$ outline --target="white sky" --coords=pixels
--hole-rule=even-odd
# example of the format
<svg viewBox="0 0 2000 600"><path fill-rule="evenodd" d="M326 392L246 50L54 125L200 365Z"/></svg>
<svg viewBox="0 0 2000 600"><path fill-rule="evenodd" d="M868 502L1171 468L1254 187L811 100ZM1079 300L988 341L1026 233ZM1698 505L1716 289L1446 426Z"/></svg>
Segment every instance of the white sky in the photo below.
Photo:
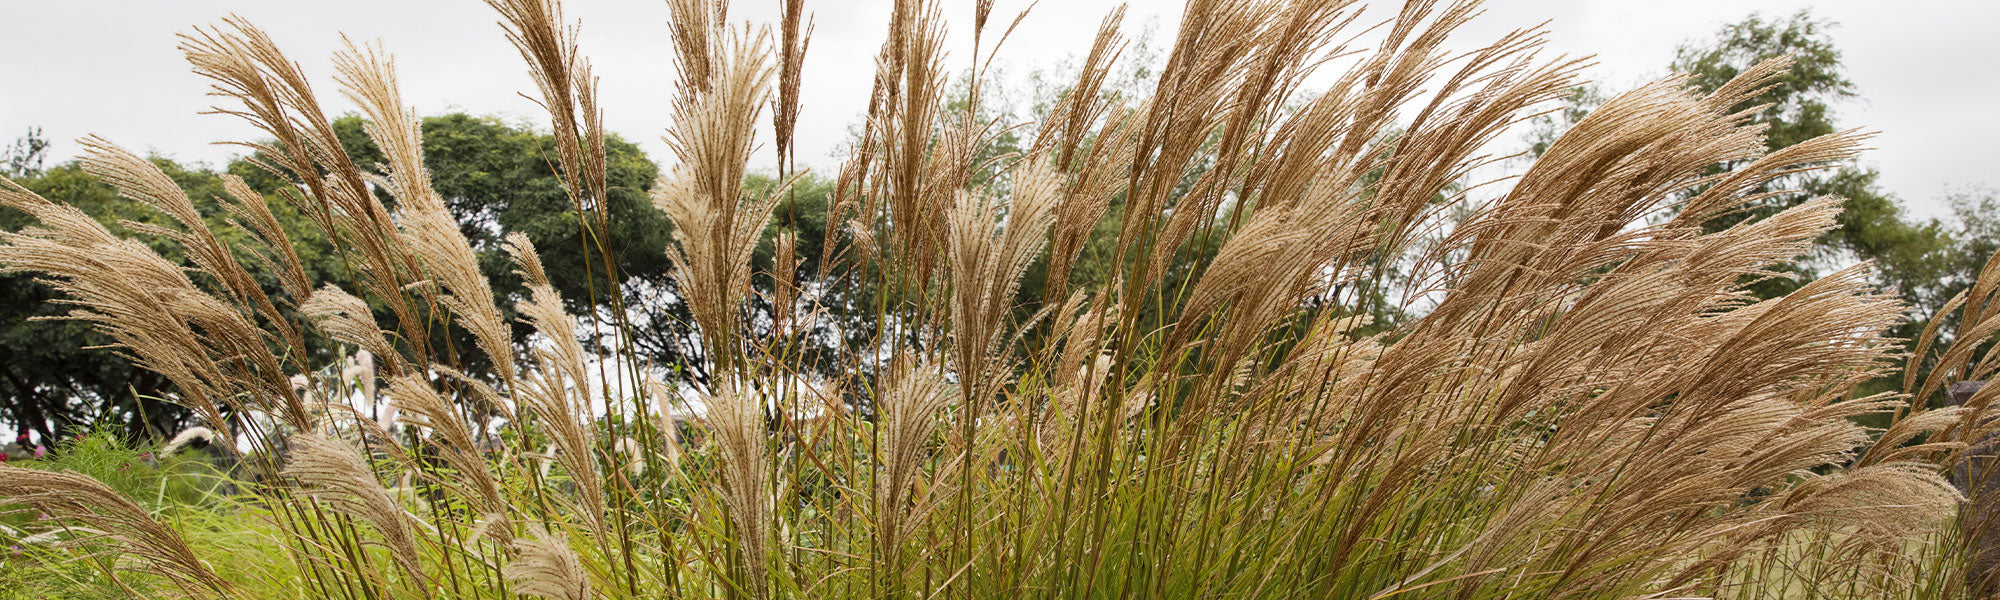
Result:
<svg viewBox="0 0 2000 600"><path fill-rule="evenodd" d="M517 92L533 90L517 55L503 38L492 13L478 0L352 0L312 3L245 0L11 0L5 8L11 24L0 43L0 120L0 142L10 141L31 126L43 127L58 161L75 155L73 139L92 132L129 147L218 165L235 151L210 142L255 137L252 129L229 118L195 114L210 105L205 81L189 72L177 49L174 34L234 12L263 27L314 77L322 100L337 113L352 108L334 91L328 59L344 32L358 40L381 39L396 57L406 100L427 115L459 110L542 124L544 116ZM1990 33L2000 16L2000 2L1963 0L1889 2L1862 0L1488 0L1487 13L1457 39L1466 44L1551 19L1551 52L1598 55L1599 66L1587 75L1618 91L1663 74L1677 43L1709 36L1718 27L1755 11L1778 17L1810 5L1818 16L1842 23L1834 35L1862 98L1836 108L1840 124L1882 130L1865 161L1882 169L1884 185L1923 216L1942 215L1944 192L1973 185L2000 186L1987 150L2000 136L2000 120L1989 113L2000 87L1989 61L2000 56L2000 37ZM657 0L569 0L567 17L583 20L581 44L601 75L607 126L661 159L673 78L664 2ZM865 106L874 53L884 32L889 0L806 0L818 23L806 64L800 132L802 163L824 170ZM1014 76L1083 52L1111 0L1044 0L1002 52L1002 63ZM1169 37L1180 15L1179 2L1134 1L1125 23L1132 34L1151 19ZM737 1L731 19L771 22L777 0ZM946 13L961 35L970 24L971 0L946 0ZM1000 28L1027 0L998 0L994 20ZM1366 23L1388 16L1394 3L1380 2ZM968 39L949 45L956 59L969 56Z"/></svg>

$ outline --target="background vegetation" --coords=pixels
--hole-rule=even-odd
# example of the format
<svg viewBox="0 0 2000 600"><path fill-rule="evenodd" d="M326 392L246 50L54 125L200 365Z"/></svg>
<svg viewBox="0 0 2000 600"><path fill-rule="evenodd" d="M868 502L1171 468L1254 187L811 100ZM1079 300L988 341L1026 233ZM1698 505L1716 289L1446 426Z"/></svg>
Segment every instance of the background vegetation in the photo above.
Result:
<svg viewBox="0 0 2000 600"><path fill-rule="evenodd" d="M720 4L677 0L671 30L682 81L662 163L601 128L589 65L553 1L491 0L550 114L547 129L458 114L419 119L402 103L384 50L355 46L335 57L337 86L363 113L333 118L273 40L240 19L187 33L183 50L230 108L269 136L220 173L140 156L90 137L81 161L43 169L35 134L9 154L0 260L8 272L10 420L54 450L0 467L2 589L28 597L1266 597L1965 597L1992 583L1964 566L1986 520L1957 509L1983 469L1950 473L1992 429L1985 407L1999 389L1944 407L1944 388L2000 372L2000 268L1990 198L1964 197L1956 222L1912 222L1854 161L1867 135L1835 127L1828 107L1853 93L1822 21L1753 17L1679 53L1675 77L1614 95L1581 84L1579 61L1538 56L1538 33L1519 31L1465 56L1442 49L1476 3L1409 2L1381 27L1373 50L1349 55L1359 8L1338 2L1194 3L1158 69L1130 56L1113 12L1078 69L1016 109L988 72L943 70L943 21L933 3L900 3L888 28L869 114L838 172L805 174L790 157L810 25L796 0L773 27L729 27ZM1498 138L1534 122L1527 170L1496 193L1470 179ZM983 1L969 24L976 57L998 52L1007 30ZM777 173L747 171L765 117L776 134Z"/></svg>

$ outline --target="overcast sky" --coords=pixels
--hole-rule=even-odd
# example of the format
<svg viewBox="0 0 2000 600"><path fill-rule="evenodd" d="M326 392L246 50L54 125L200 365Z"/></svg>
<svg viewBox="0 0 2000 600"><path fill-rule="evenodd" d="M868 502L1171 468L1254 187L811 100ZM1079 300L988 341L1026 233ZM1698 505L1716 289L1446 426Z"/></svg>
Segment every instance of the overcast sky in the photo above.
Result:
<svg viewBox="0 0 2000 600"><path fill-rule="evenodd" d="M64 161L76 152L75 138L94 132L120 144L181 159L221 164L235 151L211 142L255 137L252 129L227 117L197 115L211 103L203 80L187 71L173 35L235 12L264 28L316 79L316 89L335 113L351 110L331 83L329 59L343 32L358 40L380 39L396 57L405 98L425 116L458 110L541 124L546 117L516 93L533 87L489 10L476 0L348 0L316 3L249 0L10 0L5 7L11 24L0 43L0 141L11 140L36 125L57 142L53 157ZM1661 75L1679 43L1708 37L1720 26L1757 11L1780 17L1810 6L1818 16L1841 23L1834 35L1861 98L1837 107L1838 123L1881 130L1865 161L1881 169L1885 186L1923 216L1943 215L1943 194L1970 186L2000 187L1989 148L2000 138L2000 120L1991 113L2000 89L1992 61L2000 56L2000 2L1985 0L1880 1L1871 0L1488 0L1487 13L1458 38L1466 44L1550 19L1551 53L1596 54L1599 65L1587 74L1616 92ZM601 75L607 126L661 158L673 77L664 3L657 0L569 0L567 17L582 20L581 46ZM824 170L863 109L890 0L806 0L818 23L805 69L800 138L802 162ZM1002 53L1002 65L1015 76L1084 52L1100 17L1117 3L1110 0L1047 0L1035 9ZM1151 21L1168 37L1180 17L1180 3L1135 1L1128 12L1127 31L1135 34ZM772 21L777 0L736 1L733 20ZM945 0L947 15L957 24L970 23L971 0ZM1027 0L998 0L995 12L1009 16L1027 5ZM1367 21L1388 17L1394 4L1380 1ZM966 41L949 46L955 57L970 55Z"/></svg>

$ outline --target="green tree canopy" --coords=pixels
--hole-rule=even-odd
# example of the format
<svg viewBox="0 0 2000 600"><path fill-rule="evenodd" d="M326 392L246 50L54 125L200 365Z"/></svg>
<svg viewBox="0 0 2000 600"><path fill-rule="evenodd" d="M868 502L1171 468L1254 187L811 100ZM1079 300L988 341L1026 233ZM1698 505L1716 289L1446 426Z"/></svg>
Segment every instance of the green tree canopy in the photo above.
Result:
<svg viewBox="0 0 2000 600"><path fill-rule="evenodd" d="M1820 240L1814 259L1793 269L1794 280L1773 279L1760 282L1755 289L1763 297L1777 297L1814 278L1815 268L1850 260L1873 261L1878 282L1894 288L1911 307L1913 322L1903 333L1911 334L1976 274L1977 264L1968 269L1960 258L1973 250L1942 221L1912 218L1894 195L1881 188L1877 170L1854 163L1834 169L1798 176L1768 185L1772 189L1798 189L1797 193L1779 194L1745 210L1725 215L1705 224L1711 231L1765 217L1818 196L1838 196L1846 199L1839 227ZM1860 93L1848 78L1832 33L1837 24L1803 11L1777 19L1757 14L1719 28L1711 38L1681 45L1669 67L1697 91L1712 92L1760 61L1789 56L1793 66L1769 88L1734 108L1744 111L1756 109L1750 120L1766 127L1766 146L1773 151L1845 129L1835 119L1834 106ZM1609 98L1599 87L1579 87L1558 111L1540 118L1529 135L1530 153L1538 155L1553 138ZM1724 172L1740 165L1718 164L1710 172Z"/></svg>
<svg viewBox="0 0 2000 600"><path fill-rule="evenodd" d="M0 397L8 398L1 419L22 431L34 431L46 439L65 437L84 427L110 427L130 435L143 435L147 429L169 435L189 417L180 406L158 400L168 391L165 378L134 366L117 352L102 347L112 340L83 321L52 319L70 312L57 293L27 273L0 274ZM144 239L164 257L191 266L178 245L155 236L136 235L129 224L173 227L173 220L142 203L123 196L73 161L42 170L39 156L22 156L21 148L37 153L48 146L31 135L6 159L8 179L48 199L80 208L117 234ZM221 175L205 167L185 165L156 156L152 160L184 190L214 230L221 233L245 265L256 264L242 230L224 226L230 217L216 200L223 193ZM266 202L292 239L309 276L316 282L326 281L340 269L317 230L293 206L268 194L272 188L265 187ZM15 232L30 224L27 215L8 209L0 209L0 228ZM279 283L266 273L256 273L267 290L276 291ZM230 170L249 173L255 169L239 162ZM312 357L317 363L332 359L328 356Z"/></svg>
<svg viewBox="0 0 2000 600"><path fill-rule="evenodd" d="M1766 126L1766 146L1773 151L1840 130L1831 111L1835 103L1858 95L1855 85L1848 79L1831 32L1837 24L1802 11L1776 20L1754 14L1742 21L1724 26L1706 43L1684 45L1677 52L1671 69L1687 76L1692 87L1710 93L1758 62L1789 55L1792 68L1767 90L1737 107L1739 111L1760 107L1751 121ZM1952 241L1939 223L1910 220L1896 198L1879 187L1877 171L1857 165L1849 165L1807 177L1797 185L1804 193L1776 197L1750 211L1729 215L1708 224L1712 228L1725 227L1746 219L1761 218L1817 196L1832 195L1846 199L1839 227L1820 242L1824 259L1843 252L1855 258L1874 261L1879 279L1898 290L1919 316L1926 316L1948 299L1939 295L1947 278ZM1768 294L1784 293L1798 282L1770 282ZM1717 171L1734 165L1718 165Z"/></svg>
<svg viewBox="0 0 2000 600"><path fill-rule="evenodd" d="M606 342L617 333L615 306L624 306L642 360L669 367L687 362L691 330L684 306L678 301L666 252L673 226L652 204L648 192L661 171L635 144L614 135L606 139L609 223L606 247L612 251L620 285L614 286L599 255L555 169L554 138L523 126L509 125L496 118L454 113L422 119L424 158L435 189L444 200L476 252L508 319L513 318L512 303L526 293L500 244L509 233L524 233L539 250L552 283L573 313L590 317L582 320L591 341ZM334 129L356 164L368 169L385 160L356 115L335 120ZM516 341L524 340L531 330L515 323ZM460 347L470 347L470 336L461 331ZM483 354L469 353L468 360L484 360ZM702 377L700 373L680 373L688 377ZM486 365L467 364L475 370Z"/></svg>

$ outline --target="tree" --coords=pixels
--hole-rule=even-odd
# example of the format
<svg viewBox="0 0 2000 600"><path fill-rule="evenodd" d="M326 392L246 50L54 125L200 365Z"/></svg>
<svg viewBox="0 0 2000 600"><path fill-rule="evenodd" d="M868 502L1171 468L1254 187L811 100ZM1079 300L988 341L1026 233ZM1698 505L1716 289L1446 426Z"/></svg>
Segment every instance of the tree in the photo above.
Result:
<svg viewBox="0 0 2000 600"><path fill-rule="evenodd" d="M1854 260L1872 261L1875 282L1894 290L1904 301L1909 316L1891 334L1913 344L1933 317L1945 319L1944 331L1955 331L1957 315L1939 314L1951 298L1968 288L2000 244L2000 222L1991 217L2000 207L1990 190L1970 190L1947 198L1955 210L1955 223L1910 217L1895 196L1880 188L1877 170L1851 163L1830 169L1785 177L1764 186L1769 190L1789 190L1703 224L1710 231L1766 217L1816 197L1833 196L1845 199L1837 227L1818 239L1813 257L1784 267L1794 279L1764 279L1751 288L1762 299L1782 296L1812 280L1818 269ZM1840 131L1832 107L1860 93L1847 76L1831 32L1838 25L1802 11L1778 20L1755 14L1719 29L1711 39L1679 47L1670 69L1686 76L1690 89L1710 93L1759 62L1783 56L1791 58L1791 68L1762 93L1733 107L1737 111L1756 109L1750 120L1765 127L1765 145L1771 151ZM1595 85L1578 88L1557 111L1537 119L1529 136L1531 155L1539 155L1554 138L1608 98ZM1900 381L1884 377L1861 388L1867 393L1900 389ZM1910 363L1922 378L1933 365L1921 356ZM1707 170L1712 175L1737 168L1738 164L1715 164Z"/></svg>
<svg viewBox="0 0 2000 600"><path fill-rule="evenodd" d="M1704 225L1713 232L1745 221L1761 219L1820 195L1845 198L1839 227L1821 239L1812 260L1791 269L1796 278L1761 281L1754 290L1765 299L1780 296L1815 278L1814 264L1823 266L1848 260L1873 260L1878 282L1896 290L1911 308L1912 322L1902 334L1911 334L1975 273L1955 264L1964 250L1944 222L1910 219L1897 199L1879 186L1879 174L1873 169L1849 163L1834 169L1789 177L1765 186L1773 190L1794 189L1798 192L1775 195L1746 209L1713 219ZM1669 68L1687 77L1688 87L1707 94L1758 63L1783 56L1791 57L1791 68L1763 92L1733 108L1742 112L1756 107L1750 121L1765 127L1765 145L1772 151L1842 130L1833 117L1833 106L1859 93L1847 76L1831 31L1838 25L1803 10L1788 17L1774 19L1757 14L1719 29L1711 39L1681 45ZM1529 135L1530 155L1539 155L1555 137L1608 98L1597 86L1578 87L1557 111L1537 119ZM1742 165L1721 163L1710 168L1709 173L1727 172Z"/></svg>
<svg viewBox="0 0 2000 600"><path fill-rule="evenodd" d="M40 127L31 127L24 136L18 139L0 155L0 169L5 169L0 174L10 177L38 176L42 171L50 143L44 138Z"/></svg>
<svg viewBox="0 0 2000 600"><path fill-rule="evenodd" d="M587 242L573 207L551 167L551 137L490 118L451 113L423 121L426 159L433 185L454 213L512 322L512 301L525 293L499 244L507 233L522 232L541 249L549 276L573 313L598 317L604 323L584 333L591 341L608 344L615 331L609 281L599 257L582 251ZM101 423L140 437L147 427L168 434L186 422L186 411L157 399L170 392L164 380L102 347L111 340L78 321L39 319L67 313L50 289L25 274L0 274L0 394L13 400L0 406L0 420L51 438ZM660 171L635 145L614 136L607 140L611 219L609 238L638 358L691 381L701 382L707 374L681 367L699 348L665 254L672 227L652 204L647 192ZM78 206L121 235L133 233L122 223L169 224L164 215L121 195L73 162L40 169L48 142L35 129L0 156L0 169L21 185L56 202ZM769 298L775 237L781 229L795 232L798 277L817 272L830 181L808 175L797 181L756 256L762 274L755 285ZM226 170L262 193L304 255L314 285L345 280L348 274L319 231L299 211L274 193L288 184L250 160L236 160ZM213 198L222 193L220 173L155 157L154 162L178 182L220 232L237 232ZM384 160L355 116L336 120L335 130L357 164L371 166ZM858 339L872 330L867 324L835 316L822 322L819 339ZM24 215L0 209L0 226L12 232L26 225ZM181 250L165 240L147 238L162 255L181 261ZM488 368L481 353L465 352L462 366L476 371ZM753 176L753 189L776 184L770 177ZM472 347L464 331L453 331L462 349ZM516 323L517 342L530 332ZM843 345L834 343L819 350L834 351ZM768 321L768 301L759 309Z"/></svg>
<svg viewBox="0 0 2000 600"><path fill-rule="evenodd" d="M1957 241L1950 270L1954 275L1947 288L1940 291L1948 298L1970 287L1988 258L2000 253L2000 192L1987 187L1976 187L1953 191L1945 198L1953 213L1956 230L1950 234Z"/></svg>
<svg viewBox="0 0 2000 600"><path fill-rule="evenodd" d="M512 300L526 294L500 243L508 233L523 233L539 248L552 283L573 313L582 315L588 341L607 344L616 333L612 278L608 277L594 240L587 240L575 206L553 168L555 142L551 136L504 123L495 118L455 113L422 119L424 156L433 188L442 196L480 260L506 315L512 322ZM619 280L619 295L644 360L670 367L687 363L690 318L677 298L666 250L672 227L647 195L660 170L636 145L614 135L606 139L610 231L607 236ZM368 169L384 160L357 115L336 119L334 129L356 164ZM531 330L515 323L515 341L523 341ZM460 347L470 347L470 335L458 330ZM467 361L485 361L480 353L468 353ZM475 362L463 366L480 371L488 366ZM677 372L698 379L702 374Z"/></svg>
<svg viewBox="0 0 2000 600"><path fill-rule="evenodd" d="M1722 28L1708 44L1681 46L1672 65L1674 71L1686 74L1692 87L1710 93L1760 61L1789 55L1793 66L1766 91L1734 108L1745 110L1762 105L1751 121L1766 126L1766 144L1772 151L1840 130L1832 115L1832 104L1857 95L1855 85L1847 79L1830 31L1837 25L1802 11L1779 21L1756 14ZM1949 278L1948 257L1952 244L1940 223L1909 221L1898 201L1876 184L1879 176L1873 169L1850 164L1819 174L1802 177L1797 186L1804 192L1776 197L1747 211L1717 219L1708 226L1719 229L1750 218L1761 218L1816 196L1833 195L1846 199L1839 227L1820 242L1822 262L1840 252L1875 263L1879 281L1896 288L1921 321L1949 298L1939 297L1940 283ZM1800 282L1782 282L1790 285L1770 285L1767 294L1784 293ZM1732 168L1736 165L1717 165L1716 170Z"/></svg>
<svg viewBox="0 0 2000 600"><path fill-rule="evenodd" d="M35 431L45 439L65 437L85 427L109 427L131 437L172 433L188 420L186 409L160 399L168 392L166 380L153 372L137 369L119 353L102 347L112 340L83 322L51 319L70 312L60 297L29 274L0 274L0 398L7 398L0 419L23 431ZM164 256L190 266L179 247L155 236L137 235L127 223L170 227L171 220L148 206L125 197L73 161L44 170L39 167L48 144L35 129L16 145L5 161L8 179L46 198L80 208L116 233L143 238ZM214 199L223 193L221 176L204 168L187 166L156 156L152 161L185 190L215 231L241 236L241 231L225 225L229 216ZM325 281L338 267L325 254L325 244L305 218L281 199L265 198L290 235L315 281ZM29 224L25 214L0 208L0 228L15 232ZM235 243L245 264L254 264L244 243ZM277 290L277 281L259 272L266 289ZM233 170L249 170L248 165L234 165Z"/></svg>

